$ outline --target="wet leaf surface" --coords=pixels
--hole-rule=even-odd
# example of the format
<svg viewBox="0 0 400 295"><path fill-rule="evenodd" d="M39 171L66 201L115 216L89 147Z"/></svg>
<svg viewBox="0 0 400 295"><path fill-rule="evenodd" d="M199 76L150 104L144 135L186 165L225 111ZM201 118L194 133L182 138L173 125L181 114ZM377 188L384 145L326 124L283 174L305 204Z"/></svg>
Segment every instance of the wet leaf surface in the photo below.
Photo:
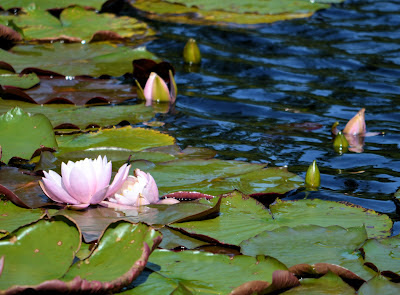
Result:
<svg viewBox="0 0 400 295"><path fill-rule="evenodd" d="M2 161L6 163L13 157L19 157L25 159L30 159L36 150L43 147L57 148L57 144L53 130L53 127L49 120L42 114L30 114L25 112L19 108L13 108L6 113L0 116L0 144L3 150Z"/></svg>
<svg viewBox="0 0 400 295"><path fill-rule="evenodd" d="M112 14L106 13L99 14L94 11L87 10L78 6L65 8L61 13L58 19L46 10L29 8L26 13L15 16L6 16L8 21L12 20L16 25L22 29L23 35L25 40L45 41L64 40L71 42L88 42L92 40L120 40L126 38L138 37L142 38L150 36L154 34L145 23L141 22L134 18L126 16L118 17ZM81 30L84 26L85 30Z"/></svg>
<svg viewBox="0 0 400 295"><path fill-rule="evenodd" d="M74 43L70 44L57 42L52 44L30 45L20 45L13 47L11 51L0 50L0 60L5 61L11 65L17 73L25 69L39 69L52 72L55 74L72 77L77 76L85 76L99 77L103 75L118 77L133 72L132 64L132 60L142 58L157 59L153 54L149 52L143 47L134 49L123 46L116 46L105 43L100 43L86 44Z"/></svg>
<svg viewBox="0 0 400 295"><path fill-rule="evenodd" d="M56 279L62 276L68 269L72 262L74 257L80 246L80 232L74 223L62 216L58 216L49 220L42 219L32 224L20 228L11 234L5 237L0 240L0 253L5 256L4 261L4 268L1 276L0 289L4 290L9 288L19 290L27 289L19 286L30 286L42 283L43 281ZM62 236L58 235L62 232Z"/></svg>
<svg viewBox="0 0 400 295"><path fill-rule="evenodd" d="M237 24L251 24L268 23L288 19L307 17L317 10L329 7L329 2L343 2L339 0L328 1L317 1L313 2L303 1L284 1L274 0L266 1L248 0L236 1L232 0L221 3L213 1L203 1L195 0L191 1L141 0L130 1L135 8L144 13L146 17L160 20L201 25L220 24L218 25Z"/></svg>
<svg viewBox="0 0 400 295"><path fill-rule="evenodd" d="M154 112L151 107L147 107L143 104L136 105L113 105L91 106L77 106L66 104L53 104L39 105L25 102L10 100L0 100L0 113L6 112L13 107L19 107L32 114L41 114L46 116L50 121L54 128L59 129L67 124L72 124L79 129L85 129L89 126L107 127L116 125L124 121L134 124L149 120L154 117Z"/></svg>
<svg viewBox="0 0 400 295"><path fill-rule="evenodd" d="M150 273L145 273L134 282L134 288L123 293L124 294L143 294L166 293L168 290L173 291L180 283L193 293L221 293L226 294L246 281L259 280L272 281L272 275L275 270L285 270L285 266L273 258L262 258L256 259L245 255L232 257L220 254L213 254L197 251L190 251L176 252L165 250L155 250L151 256L146 267L154 272Z"/></svg>

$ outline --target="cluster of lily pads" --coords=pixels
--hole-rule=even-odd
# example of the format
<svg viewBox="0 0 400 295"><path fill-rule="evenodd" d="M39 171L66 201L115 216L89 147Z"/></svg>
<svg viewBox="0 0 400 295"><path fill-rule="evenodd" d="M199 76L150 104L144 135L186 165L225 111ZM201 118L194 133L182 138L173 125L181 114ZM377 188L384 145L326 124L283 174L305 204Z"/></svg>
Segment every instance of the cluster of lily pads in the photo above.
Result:
<svg viewBox="0 0 400 295"><path fill-rule="evenodd" d="M319 294L333 290L338 294L399 294L400 269L398 265L400 238L390 236L393 224L389 216L348 203L317 200L282 200L287 192L296 189L316 189L321 182L315 161L310 167L305 180L282 167L270 167L260 164L216 159L214 150L192 147L180 148L173 137L157 130L156 112L167 112L174 107L177 93L173 67L138 45L155 34L145 23L129 16L120 17L113 13L129 2L87 0L83 8L73 1L3 1L0 5L0 38L8 39L10 48L0 50L0 229L0 294L14 294L35 290L39 292L71 292L141 294L195 294L199 293L240 294ZM194 10L206 24L224 20L224 25L242 19L247 23L265 22L309 15L313 10L327 7L326 1L305 1L291 7L287 1L245 1L249 6L235 6L236 0L222 8L214 1L137 1L131 5L146 17L172 21L181 20ZM340 152L361 152L366 129L363 108L340 133L333 125L334 147ZM183 52L185 63L200 63L201 56L195 41L190 39ZM121 77L134 83L120 84ZM242 7L255 7L250 12Z"/></svg>

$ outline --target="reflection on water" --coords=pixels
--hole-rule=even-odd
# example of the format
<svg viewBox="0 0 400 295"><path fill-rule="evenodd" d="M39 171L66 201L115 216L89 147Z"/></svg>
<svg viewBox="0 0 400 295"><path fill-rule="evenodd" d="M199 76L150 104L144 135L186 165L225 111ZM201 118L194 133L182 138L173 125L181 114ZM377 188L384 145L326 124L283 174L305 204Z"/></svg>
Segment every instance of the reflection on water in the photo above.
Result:
<svg viewBox="0 0 400 295"><path fill-rule="evenodd" d="M304 177L309 164L316 158L321 172L322 188L319 192L312 192L311 196L335 200L345 200L387 213L396 219L395 206L392 198L400 183L400 1L352 0L318 12L310 18L268 24L255 29L236 29L152 23L161 32L160 38L149 43L148 48L173 64L177 70L176 77L179 93L175 111L171 114L160 114L160 118L166 123L162 128L175 136L182 147L189 145L209 147L218 151L218 157L264 163L268 162L272 166L289 166L289 170ZM366 107L366 121L369 132L385 132L384 136L365 137L364 153L347 152L341 156L334 151L330 131L332 124L337 120L343 126L362 107ZM182 62L182 50L188 38L196 38L202 54L202 65L197 68L188 68ZM289 198L303 198L304 193L293 193Z"/></svg>

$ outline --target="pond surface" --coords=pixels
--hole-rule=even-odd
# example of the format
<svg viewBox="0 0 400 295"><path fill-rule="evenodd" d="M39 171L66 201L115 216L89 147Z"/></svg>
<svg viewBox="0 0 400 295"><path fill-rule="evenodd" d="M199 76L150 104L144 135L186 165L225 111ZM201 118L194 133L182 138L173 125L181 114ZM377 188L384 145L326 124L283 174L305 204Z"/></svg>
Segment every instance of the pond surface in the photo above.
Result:
<svg viewBox="0 0 400 295"><path fill-rule="evenodd" d="M175 66L179 93L175 111L158 118L167 123L161 128L176 137L179 145L183 148L190 145L215 149L219 158L240 160L258 163L267 163L271 166L288 166L289 171L296 173L303 177L310 163L316 159L321 172L321 190L307 194L301 191L291 193L286 197L292 199L308 197L347 201L388 214L395 220L399 220L393 195L400 186L400 1L356 0L333 6L329 9L319 11L310 18L279 22L251 28L239 28L196 26L155 22L149 23L160 31L159 38L148 43L147 48ZM366 108L367 131L384 132L383 136L366 137L363 153L348 152L340 155L334 151L330 130L333 122L340 121L339 129L343 129L346 124L362 107ZM182 61L182 48L190 37L197 39L202 55L202 64L199 68L185 66ZM400 223L395 223L394 234L400 233Z"/></svg>

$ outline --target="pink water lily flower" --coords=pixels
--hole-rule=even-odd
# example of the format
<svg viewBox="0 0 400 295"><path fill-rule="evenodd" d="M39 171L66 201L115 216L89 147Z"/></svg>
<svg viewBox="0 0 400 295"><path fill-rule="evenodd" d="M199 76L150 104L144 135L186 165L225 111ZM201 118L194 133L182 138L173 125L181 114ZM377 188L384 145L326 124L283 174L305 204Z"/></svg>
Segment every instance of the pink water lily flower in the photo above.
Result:
<svg viewBox="0 0 400 295"><path fill-rule="evenodd" d="M121 188L128 176L130 165L126 164L120 167L118 172L115 176L113 182L110 184L112 173L112 167L111 162L107 162L107 158L99 156L96 160L86 158L86 159L75 162L70 161L66 164L62 162L61 171L61 176L57 173L51 170L48 173L44 171L44 176L39 183L44 193L55 202L68 204L71 209L83 209L92 204L98 204L106 198L114 194Z"/></svg>
<svg viewBox="0 0 400 295"><path fill-rule="evenodd" d="M136 79L138 98L146 100L146 105L151 105L153 101L160 102L167 102L174 103L176 99L177 95L177 86L175 81L171 70L169 71L170 83L170 88L168 88L167 83L158 75L154 72L151 73L145 85L144 90L140 85Z"/></svg>
<svg viewBox="0 0 400 295"><path fill-rule="evenodd" d="M158 188L154 179L150 174L144 172L139 169L135 169L134 176L130 175L122 186L114 195L115 196L110 197L108 202L106 201L102 202L102 204L108 207L119 208L127 208L138 207L143 205L156 204L172 204L177 203L180 201L171 198L162 200L159 199L159 195Z"/></svg>

